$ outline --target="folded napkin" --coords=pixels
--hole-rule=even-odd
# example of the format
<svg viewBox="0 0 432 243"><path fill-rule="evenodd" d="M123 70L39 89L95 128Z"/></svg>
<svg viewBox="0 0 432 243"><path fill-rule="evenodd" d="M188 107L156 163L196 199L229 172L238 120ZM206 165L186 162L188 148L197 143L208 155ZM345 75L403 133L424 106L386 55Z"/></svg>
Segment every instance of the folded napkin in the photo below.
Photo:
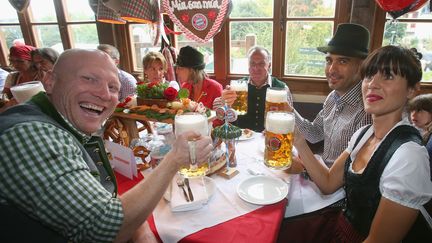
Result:
<svg viewBox="0 0 432 243"><path fill-rule="evenodd" d="M177 184L177 176L173 178L171 185L171 192L170 203L172 212L177 212L195 210L200 208L207 203L208 199L208 195L203 178L197 178L189 179L189 184L192 191L194 197L194 201L188 203L184 196L183 191ZM185 184L184 187L187 194L189 193Z"/></svg>

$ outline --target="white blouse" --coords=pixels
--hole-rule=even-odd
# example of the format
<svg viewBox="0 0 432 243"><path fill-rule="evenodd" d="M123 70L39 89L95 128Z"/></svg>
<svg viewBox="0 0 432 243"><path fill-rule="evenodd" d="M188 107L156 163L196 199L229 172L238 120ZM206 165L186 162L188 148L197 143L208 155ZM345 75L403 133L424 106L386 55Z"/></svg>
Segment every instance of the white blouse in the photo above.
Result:
<svg viewBox="0 0 432 243"><path fill-rule="evenodd" d="M401 145L395 152L388 163L383 172L380 179L379 188L382 195L386 198L401 205L415 209L420 209L422 205L429 201L432 197L432 184L430 172L429 156L425 147L421 146L414 142L408 142ZM354 133L345 151L349 152L352 161L354 161L359 150L373 134L373 127L371 126L361 139L355 149L353 149L354 144L363 128L361 128ZM394 126L391 130L400 125L410 125L408 119L403 119ZM358 172L352 172L352 162L349 168L351 172L361 174L364 169ZM388 134L385 135L384 140Z"/></svg>

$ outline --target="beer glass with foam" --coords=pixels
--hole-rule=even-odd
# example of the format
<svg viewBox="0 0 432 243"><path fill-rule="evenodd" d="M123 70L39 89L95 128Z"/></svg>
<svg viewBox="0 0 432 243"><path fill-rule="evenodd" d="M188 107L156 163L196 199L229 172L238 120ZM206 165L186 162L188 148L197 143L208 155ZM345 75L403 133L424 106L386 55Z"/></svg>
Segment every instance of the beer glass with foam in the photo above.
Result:
<svg viewBox="0 0 432 243"><path fill-rule="evenodd" d="M209 127L207 118L205 115L198 113L190 112L179 115L176 115L174 124L175 134L177 136L185 132L190 131L195 131L199 132L203 136L209 136ZM189 143L190 165L186 167L180 169L179 173L186 178L189 178L205 176L209 168L209 164L207 160L199 165L197 160L196 162L195 140L194 136L189 138L188 137Z"/></svg>
<svg viewBox="0 0 432 243"><path fill-rule="evenodd" d="M266 92L265 113L269 111L288 111L288 97L286 88L269 87Z"/></svg>
<svg viewBox="0 0 432 243"><path fill-rule="evenodd" d="M41 91L45 91L43 86L41 82L39 81L31 81L25 83L19 84L10 88L12 94L18 103L22 103L26 101L32 97L34 95L40 92Z"/></svg>
<svg viewBox="0 0 432 243"><path fill-rule="evenodd" d="M247 103L248 99L248 84L246 80L232 80L230 83L231 90L235 91L237 96L236 100L234 102L231 107L240 115L243 115L247 113L247 109L248 107Z"/></svg>
<svg viewBox="0 0 432 243"><path fill-rule="evenodd" d="M267 167L274 169L286 169L291 167L292 159L292 154L294 134L295 118L294 114L290 112L282 111L269 111L266 116L265 127L266 131L265 134L265 143L264 162Z"/></svg>

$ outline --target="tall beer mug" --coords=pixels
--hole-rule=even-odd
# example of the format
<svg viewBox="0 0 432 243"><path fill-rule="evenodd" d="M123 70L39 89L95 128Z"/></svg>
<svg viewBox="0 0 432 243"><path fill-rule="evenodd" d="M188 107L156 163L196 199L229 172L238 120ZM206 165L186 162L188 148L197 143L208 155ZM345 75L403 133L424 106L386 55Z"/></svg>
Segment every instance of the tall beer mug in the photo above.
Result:
<svg viewBox="0 0 432 243"><path fill-rule="evenodd" d="M199 113L189 112L180 115L176 115L174 124L175 134L177 136L185 132L190 131L194 131L198 132L203 136L209 136L209 128L208 121L206 116ZM189 178L205 176L209 169L209 165L208 161L205 162L198 166L198 162L196 160L195 148L195 144L194 137L188 138L189 142L190 165L180 169L179 173L186 178Z"/></svg>
<svg viewBox="0 0 432 243"><path fill-rule="evenodd" d="M280 111L269 111L266 116L265 126L266 130L265 133L265 143L264 162L267 167L275 169L286 169L291 167L292 159L292 154L294 134L295 118L294 114L292 112Z"/></svg>
<svg viewBox="0 0 432 243"><path fill-rule="evenodd" d="M247 113L248 105L248 82L245 80L232 80L230 83L231 90L235 91L237 96L237 97L233 104L232 103L232 107L239 115L243 115Z"/></svg>
<svg viewBox="0 0 432 243"><path fill-rule="evenodd" d="M266 91L265 114L269 111L288 111L288 97L286 88L269 87Z"/></svg>
<svg viewBox="0 0 432 243"><path fill-rule="evenodd" d="M40 92L41 91L45 91L43 84L39 81L29 81L31 82L22 83L17 85L10 88L12 94L17 101L18 103L22 103L28 100L33 96Z"/></svg>

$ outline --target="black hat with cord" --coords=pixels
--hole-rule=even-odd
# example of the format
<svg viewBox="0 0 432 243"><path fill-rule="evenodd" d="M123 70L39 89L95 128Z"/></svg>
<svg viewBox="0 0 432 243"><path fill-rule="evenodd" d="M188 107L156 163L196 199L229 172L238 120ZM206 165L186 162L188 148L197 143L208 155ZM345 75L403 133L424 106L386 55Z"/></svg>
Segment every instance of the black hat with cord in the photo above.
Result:
<svg viewBox="0 0 432 243"><path fill-rule="evenodd" d="M186 46L181 48L179 53L177 57L177 61L175 65L181 67L193 68L194 69L201 70L205 68L205 64L204 59L204 55L195 48L190 46Z"/></svg>
<svg viewBox="0 0 432 243"><path fill-rule="evenodd" d="M369 50L369 43L370 35L368 30L364 26L357 24L349 23L339 24L335 34L329 42L327 46L322 46L317 48L318 51L325 53L332 53L346 56L362 58L366 58L368 54Z"/></svg>

